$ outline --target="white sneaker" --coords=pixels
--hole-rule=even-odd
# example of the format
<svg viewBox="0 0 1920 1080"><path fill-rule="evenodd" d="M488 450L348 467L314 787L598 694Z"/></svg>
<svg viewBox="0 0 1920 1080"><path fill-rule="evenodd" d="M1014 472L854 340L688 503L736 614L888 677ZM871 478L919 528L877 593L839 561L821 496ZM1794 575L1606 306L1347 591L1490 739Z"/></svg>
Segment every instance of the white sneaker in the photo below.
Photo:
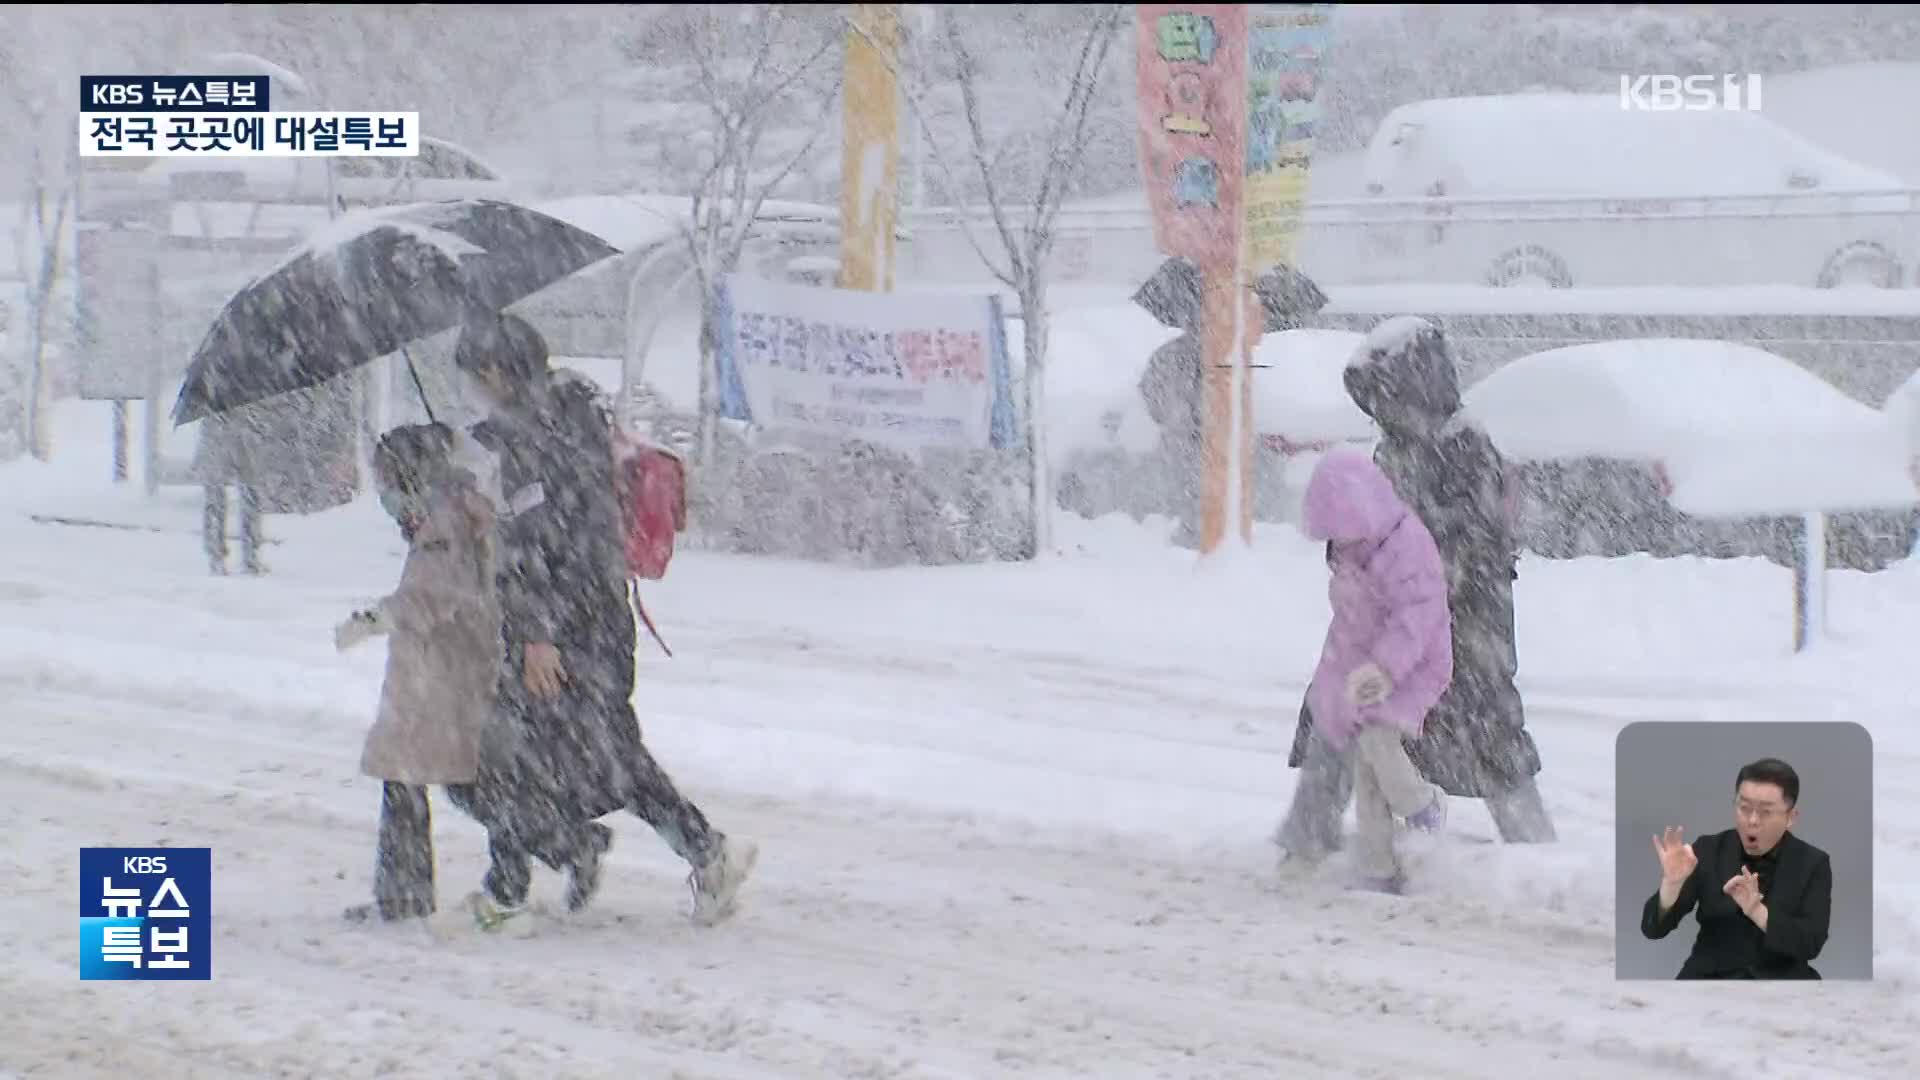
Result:
<svg viewBox="0 0 1920 1080"><path fill-rule="evenodd" d="M692 918L698 925L711 926L730 918L735 910L738 891L751 873L757 861L757 844L749 840L722 839L719 850L706 866L695 869L687 878L693 901Z"/></svg>

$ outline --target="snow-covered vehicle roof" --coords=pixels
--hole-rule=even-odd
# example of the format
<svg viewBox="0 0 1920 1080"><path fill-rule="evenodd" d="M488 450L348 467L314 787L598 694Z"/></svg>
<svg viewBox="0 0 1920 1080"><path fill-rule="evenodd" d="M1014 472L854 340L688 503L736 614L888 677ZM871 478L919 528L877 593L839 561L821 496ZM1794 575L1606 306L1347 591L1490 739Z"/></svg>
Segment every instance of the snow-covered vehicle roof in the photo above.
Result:
<svg viewBox="0 0 1920 1080"><path fill-rule="evenodd" d="M1900 434L1885 414L1855 400L1791 361L1756 348L1729 342L1686 339L1640 339L1579 345L1546 351L1512 361L1465 390L1465 411L1485 428L1504 455L1524 461L1597 457L1662 464L1673 486L1673 505L1698 516L1742 516L1899 508L1920 503Z"/></svg>
<svg viewBox="0 0 1920 1080"><path fill-rule="evenodd" d="M1920 184L1920 128L1906 119L1899 102L1920 100L1920 64L1912 61L1869 61L1826 66L1765 77L1764 110L1768 117L1834 151L1868 165L1890 171L1909 183Z"/></svg>
<svg viewBox="0 0 1920 1080"><path fill-rule="evenodd" d="M1883 412L1905 440L1908 453L1913 458L1920 459L1920 370L1916 370L1905 382L1892 393L1882 408Z"/></svg>
<svg viewBox="0 0 1920 1080"><path fill-rule="evenodd" d="M682 225L690 221L693 200L684 196L640 194L572 196L529 203L532 208L597 235L625 253L642 250L679 236ZM760 206L758 218L766 221L787 220L831 225L837 221L838 209L814 203L768 199Z"/></svg>
<svg viewBox="0 0 1920 1080"><path fill-rule="evenodd" d="M1418 198L1437 180L1448 195L1628 197L1770 195L1809 191L1885 191L1903 188L1900 178L1826 150L1771 121L1761 112L1739 110L1653 111L1623 109L1616 94L1527 93L1427 100L1395 107L1381 122L1369 143L1363 172L1369 194Z"/></svg>
<svg viewBox="0 0 1920 1080"><path fill-rule="evenodd" d="M1152 452L1159 435L1137 387L1154 350L1179 333L1158 322L1135 304L1066 308L1050 316L1046 378L1047 458L1054 469L1065 469L1076 454L1118 450L1133 454ZM1007 338L1011 367L1016 376L1024 371L1023 340L1020 323L1009 319Z"/></svg>
<svg viewBox="0 0 1920 1080"><path fill-rule="evenodd" d="M1254 363L1262 366L1253 375L1255 422L1261 434L1282 436L1290 442L1304 444L1344 442L1376 438L1379 431L1371 419L1355 404L1346 389L1343 373L1351 358L1366 342L1367 336L1356 332L1319 329L1298 329L1265 335L1255 349Z"/></svg>
<svg viewBox="0 0 1920 1080"><path fill-rule="evenodd" d="M1065 467L1074 454L1116 449L1132 453L1151 453L1159 437L1137 386L1155 349L1178 335L1133 305L1062 309L1051 320L1047 390L1049 457L1056 467ZM1342 372L1366 336L1355 332L1318 329L1299 329L1265 335L1255 348L1252 388L1256 433L1280 436L1298 445L1376 439L1377 428L1346 392ZM1021 370L1019 325L1011 324L1008 335L1016 373Z"/></svg>
<svg viewBox="0 0 1920 1080"><path fill-rule="evenodd" d="M414 197L426 199L467 196L504 198L514 193L515 184L488 161L468 149L444 139L421 135L419 155L412 157L343 156L334 158L334 192L354 203L385 194L407 174L416 184L427 182L431 191ZM175 176L237 175L244 187L235 191L208 191L201 198L247 200L324 200L327 191L326 160L314 158L159 157L129 177L140 189L170 190Z"/></svg>

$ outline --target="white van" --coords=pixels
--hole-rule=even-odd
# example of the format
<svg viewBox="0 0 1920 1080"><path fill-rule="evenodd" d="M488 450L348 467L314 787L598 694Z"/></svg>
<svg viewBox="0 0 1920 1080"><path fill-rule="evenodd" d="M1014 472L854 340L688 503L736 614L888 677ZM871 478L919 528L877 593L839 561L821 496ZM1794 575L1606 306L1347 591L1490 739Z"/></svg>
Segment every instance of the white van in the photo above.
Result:
<svg viewBox="0 0 1920 1080"><path fill-rule="evenodd" d="M1365 214L1365 257L1374 279L1559 287L1784 284L1829 287L1845 284L1900 286L1920 254L1915 200L1897 177L1826 151L1753 111L1645 111L1624 109L1618 95L1530 93L1431 100L1399 106L1380 123L1367 149L1363 175L1365 198L1379 207Z"/></svg>

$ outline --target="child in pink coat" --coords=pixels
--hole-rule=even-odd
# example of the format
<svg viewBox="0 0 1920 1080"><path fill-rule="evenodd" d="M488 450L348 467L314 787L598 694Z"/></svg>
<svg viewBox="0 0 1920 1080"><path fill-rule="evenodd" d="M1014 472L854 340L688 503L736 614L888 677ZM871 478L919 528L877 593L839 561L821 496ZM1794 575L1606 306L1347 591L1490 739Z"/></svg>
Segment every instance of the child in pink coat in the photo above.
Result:
<svg viewBox="0 0 1920 1080"><path fill-rule="evenodd" d="M1445 823L1445 792L1423 780L1406 753L1402 739L1419 737L1426 716L1452 679L1451 622L1444 562L1428 529L1397 495L1385 474L1364 454L1342 450L1326 454L1308 481L1301 527L1310 538L1328 541L1332 619L1307 698L1314 724L1331 747L1356 759L1354 794L1359 835L1354 858L1363 887L1398 893L1406 887L1405 869L1393 850L1395 816L1421 832L1437 833Z"/></svg>

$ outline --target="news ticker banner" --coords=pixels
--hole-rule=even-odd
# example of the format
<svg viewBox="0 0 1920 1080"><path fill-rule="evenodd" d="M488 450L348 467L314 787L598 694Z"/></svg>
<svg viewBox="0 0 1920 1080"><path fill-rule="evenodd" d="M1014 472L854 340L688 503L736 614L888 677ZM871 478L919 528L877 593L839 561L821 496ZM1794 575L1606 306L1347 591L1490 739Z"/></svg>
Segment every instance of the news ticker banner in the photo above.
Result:
<svg viewBox="0 0 1920 1080"><path fill-rule="evenodd" d="M349 156L362 157L415 157L421 148L418 111L272 111L268 77L231 76L82 76L81 105L76 121L80 157L214 157L258 158Z"/></svg>

